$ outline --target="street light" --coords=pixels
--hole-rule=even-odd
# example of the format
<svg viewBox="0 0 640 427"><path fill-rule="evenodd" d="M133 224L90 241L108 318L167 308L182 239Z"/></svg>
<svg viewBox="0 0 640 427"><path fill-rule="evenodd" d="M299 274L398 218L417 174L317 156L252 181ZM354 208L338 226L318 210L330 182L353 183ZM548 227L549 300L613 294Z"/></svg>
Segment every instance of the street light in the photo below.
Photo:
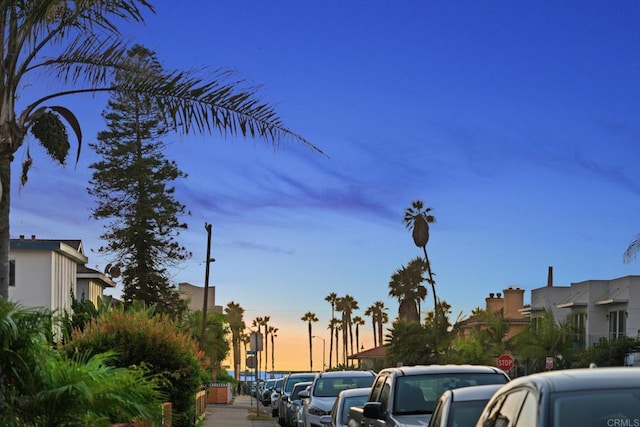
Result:
<svg viewBox="0 0 640 427"><path fill-rule="evenodd" d="M208 236L207 242L206 263L205 275L204 294L204 298L202 314L201 338L200 345L200 349L203 350L205 349L205 338L207 317L208 299L209 276L210 264L211 262L215 262L215 259L210 256L211 247L212 231L212 224L205 222L205 228L207 232Z"/></svg>
<svg viewBox="0 0 640 427"><path fill-rule="evenodd" d="M325 346L326 342L325 339L319 336L315 336L315 335L311 337L313 338L317 338L322 340L323 342L323 350L322 354L323 366L323 372L326 368L325 359Z"/></svg>

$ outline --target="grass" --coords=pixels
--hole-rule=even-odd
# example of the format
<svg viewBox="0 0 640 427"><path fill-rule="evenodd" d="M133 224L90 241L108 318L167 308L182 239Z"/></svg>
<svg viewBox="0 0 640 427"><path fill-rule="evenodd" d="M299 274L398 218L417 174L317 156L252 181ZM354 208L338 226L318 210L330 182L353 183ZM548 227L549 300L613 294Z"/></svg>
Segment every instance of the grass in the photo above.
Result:
<svg viewBox="0 0 640 427"><path fill-rule="evenodd" d="M247 410L249 411L248 419L253 421L258 420L271 420L273 419L270 413L262 409L256 411L256 408L251 408Z"/></svg>

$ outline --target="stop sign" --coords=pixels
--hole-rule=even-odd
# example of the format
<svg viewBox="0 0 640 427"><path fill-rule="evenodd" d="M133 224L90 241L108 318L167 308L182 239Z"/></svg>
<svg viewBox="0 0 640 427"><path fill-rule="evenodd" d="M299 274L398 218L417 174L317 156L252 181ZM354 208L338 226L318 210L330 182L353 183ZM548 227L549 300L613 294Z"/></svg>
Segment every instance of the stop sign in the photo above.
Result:
<svg viewBox="0 0 640 427"><path fill-rule="evenodd" d="M514 359L511 355L507 354L503 354L497 358L497 367L501 369L506 372L511 370L514 366Z"/></svg>

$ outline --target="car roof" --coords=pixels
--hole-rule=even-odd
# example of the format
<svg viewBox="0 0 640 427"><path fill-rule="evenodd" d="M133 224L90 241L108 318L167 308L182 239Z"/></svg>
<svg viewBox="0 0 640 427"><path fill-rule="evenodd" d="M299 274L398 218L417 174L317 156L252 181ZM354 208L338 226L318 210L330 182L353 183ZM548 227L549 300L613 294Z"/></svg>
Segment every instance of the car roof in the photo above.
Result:
<svg viewBox="0 0 640 427"><path fill-rule="evenodd" d="M462 401L485 400L490 399L497 390L501 388L504 384L490 384L488 385L483 385L462 387L449 390L447 390L447 393L451 393L453 401L457 402Z"/></svg>
<svg viewBox="0 0 640 427"><path fill-rule="evenodd" d="M375 376L375 373L372 371L365 371L351 370L349 371L335 371L323 372L318 375L321 377L342 377L347 376L351 377L356 376Z"/></svg>
<svg viewBox="0 0 640 427"><path fill-rule="evenodd" d="M640 387L640 367L604 367L590 369L592 368L569 369L537 373L515 379L503 386L505 389L525 385L532 387L539 390L546 389L550 392L560 392L586 390L593 389L636 388Z"/></svg>
<svg viewBox="0 0 640 427"><path fill-rule="evenodd" d="M339 394L339 396L343 397L362 396L368 396L370 393L371 388L369 387L364 387L362 388L354 388L342 390Z"/></svg>
<svg viewBox="0 0 640 427"><path fill-rule="evenodd" d="M410 375L433 374L462 373L497 373L505 375L504 371L496 367L483 365L459 365L450 364L446 365L421 365L390 368L386 368L380 372L392 372L398 375Z"/></svg>

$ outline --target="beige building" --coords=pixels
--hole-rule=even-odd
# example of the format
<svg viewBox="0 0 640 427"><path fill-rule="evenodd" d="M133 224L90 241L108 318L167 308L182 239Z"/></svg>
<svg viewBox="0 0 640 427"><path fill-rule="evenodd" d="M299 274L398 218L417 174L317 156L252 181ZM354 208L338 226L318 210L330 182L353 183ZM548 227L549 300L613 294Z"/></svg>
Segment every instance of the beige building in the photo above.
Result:
<svg viewBox="0 0 640 427"><path fill-rule="evenodd" d="M204 287L196 286L186 282L183 282L178 285L179 292L182 298L188 301L188 308L193 311L203 310L204 304ZM208 302L207 307L207 311L221 313L223 312L223 307L215 305L215 286L208 286L207 293L207 298Z"/></svg>
<svg viewBox="0 0 640 427"><path fill-rule="evenodd" d="M500 314L509 325L509 329L508 333L504 338L504 342L522 331L528 323L528 320L521 311L524 306L524 290L519 287L508 287L501 293L490 293L485 300L485 310L490 313L495 313ZM471 333L474 329L483 329L488 327L487 322L480 317L474 315L458 323L458 337L465 339L469 337Z"/></svg>

